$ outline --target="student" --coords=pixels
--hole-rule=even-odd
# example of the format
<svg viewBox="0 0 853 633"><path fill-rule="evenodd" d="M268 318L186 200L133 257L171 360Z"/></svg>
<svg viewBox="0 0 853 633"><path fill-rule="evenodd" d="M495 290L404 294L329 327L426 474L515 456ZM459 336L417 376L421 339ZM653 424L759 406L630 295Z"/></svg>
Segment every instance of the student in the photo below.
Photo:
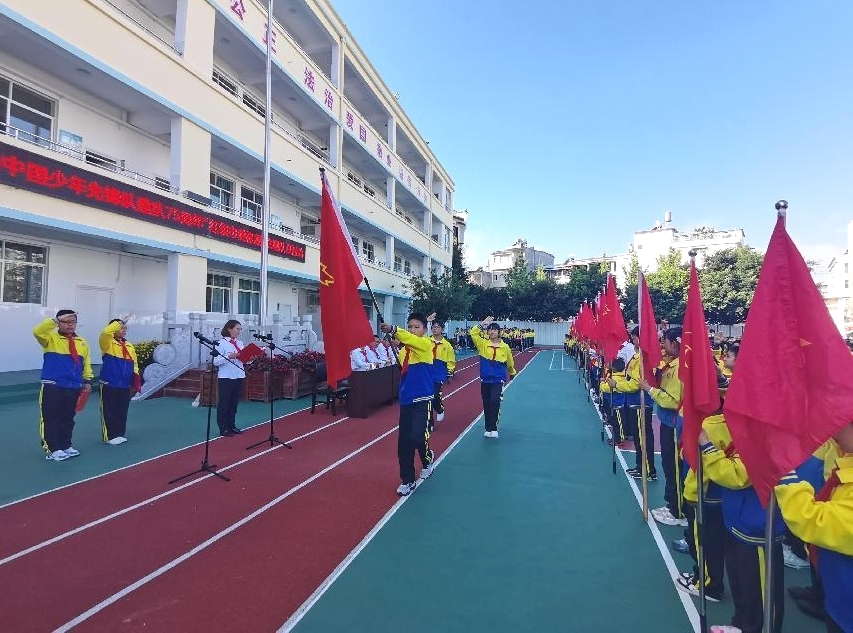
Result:
<svg viewBox="0 0 853 633"><path fill-rule="evenodd" d="M612 446L615 442L617 446L633 433L628 428L625 412L626 396L625 392L619 389L620 384L624 389L626 383L625 366L624 359L616 358L611 362L609 372L600 380L599 391L601 397L602 409L605 419L612 429L611 438L607 443Z"/></svg>
<svg viewBox="0 0 853 633"><path fill-rule="evenodd" d="M483 402L485 426L484 437L495 439L499 437L498 429L500 410L504 384L516 375L512 353L508 345L501 340L501 329L499 324L493 322L494 318L489 316L471 329L471 338L479 354L479 361L481 385L481 394ZM482 326L486 326L486 333L483 332Z"/></svg>
<svg viewBox="0 0 853 633"><path fill-rule="evenodd" d="M428 425L431 415L431 403L434 393L432 345L426 336L427 320L421 313L412 313L407 320L407 331L385 323L380 324L381 331L391 334L402 346L399 355L401 370L399 390L400 409L398 429L398 455L401 483L397 490L397 495L406 496L414 490L416 486L413 454L417 453L421 462L420 479L427 479L434 470L435 455L429 444L430 435Z"/></svg>
<svg viewBox="0 0 853 633"><path fill-rule="evenodd" d="M136 353L133 344L126 340L128 315L120 319L112 319L99 336L99 345L102 355L102 366L99 378L101 389L101 424L103 441L111 445L118 445L126 442L127 415L131 396L142 388Z"/></svg>
<svg viewBox="0 0 853 633"><path fill-rule="evenodd" d="M810 555L813 565L822 581L828 633L839 633L853 631L853 525L853 423L846 426L835 435L836 450L827 455L827 462L833 468L825 484L817 491L808 481L802 481L795 471L783 478L775 491L779 507L787 525L793 534L812 545Z"/></svg>
<svg viewBox="0 0 853 633"><path fill-rule="evenodd" d="M681 420L678 410L682 398L683 386L678 376L679 355L681 346L682 327L672 327L664 331L663 338L663 345L665 356L660 378L660 387L654 387L645 379L640 380L640 388L647 392L654 402L656 412L661 423L660 430L661 463L665 481L664 497L666 505L652 510L652 516L659 522L667 525L688 526L681 509L681 460L678 449Z"/></svg>
<svg viewBox="0 0 853 633"><path fill-rule="evenodd" d="M442 323L432 322L432 334L431 338L434 376L434 394L432 408L436 414L436 422L442 422L445 416L442 388L444 384L455 369L455 353L451 344L444 336ZM434 431L434 425L430 416L430 431Z"/></svg>
<svg viewBox="0 0 853 633"><path fill-rule="evenodd" d="M641 353L639 345L639 326L634 326L630 333L630 337L634 352L626 367L626 378L624 384L617 384L618 389L626 394L627 410L630 417L629 424L634 432L635 460L635 468L628 469L627 473L634 479L642 479L642 454L639 428L641 412L643 414L645 439L647 477L649 481L656 482L657 478L655 459L655 447L654 430L652 422L652 401L650 397L644 398L644 411L640 410L641 400L640 396L641 360Z"/></svg>
<svg viewBox="0 0 853 633"><path fill-rule="evenodd" d="M43 366L41 374L40 409L40 436L47 460L62 461L81 454L72 445L72 436L78 399L81 393L90 393L93 374L90 362L90 352L88 344L83 338L76 335L77 315L72 309L62 309L57 312L55 318L47 318L33 329L34 336L43 349Z"/></svg>
<svg viewBox="0 0 853 633"><path fill-rule="evenodd" d="M244 432L236 426L236 412L242 392L243 383L246 375L243 364L238 358L238 354L244 347L239 338L242 328L241 322L231 319L226 322L221 331L222 338L218 342L216 348L218 355L214 356L213 363L219 368L218 385L217 423L222 437L230 437Z"/></svg>

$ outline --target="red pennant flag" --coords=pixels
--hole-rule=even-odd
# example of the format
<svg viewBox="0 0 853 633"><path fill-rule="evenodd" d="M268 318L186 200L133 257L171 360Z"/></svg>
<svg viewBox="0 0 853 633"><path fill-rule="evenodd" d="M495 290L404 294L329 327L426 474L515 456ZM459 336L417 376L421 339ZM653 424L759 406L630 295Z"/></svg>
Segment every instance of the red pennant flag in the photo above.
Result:
<svg viewBox="0 0 853 633"><path fill-rule="evenodd" d="M350 353L353 349L366 345L375 338L358 290L364 276L354 250L351 238L343 219L339 206L331 190L325 173L322 169L322 189L320 253L319 296L328 384L334 385L351 374Z"/></svg>
<svg viewBox="0 0 853 633"><path fill-rule="evenodd" d="M725 402L724 413L735 444L761 502L766 505L775 486L783 474L803 463L819 446L853 420L853 358L832 320L802 256L786 231L784 217L780 216L770 240L746 323L740 351Z"/></svg>
<svg viewBox="0 0 853 633"><path fill-rule="evenodd" d="M641 270L638 281L638 313L640 330L639 335L639 344L642 355L642 362L644 377L650 384L657 386L658 382L655 372L662 359L662 355L655 316L648 288Z"/></svg>
<svg viewBox="0 0 853 633"><path fill-rule="evenodd" d="M695 267L695 263L691 262L690 278L687 303L685 310L679 365L679 377L683 385L683 424L682 441L684 456L690 466L695 469L698 457L698 438L704 418L720 408L720 401L716 366L710 344L697 272Z"/></svg>
<svg viewBox="0 0 853 633"><path fill-rule="evenodd" d="M621 346L627 339L627 331L622 312L616 292L614 278L609 274L606 289L601 302L601 314L599 326L600 336L599 340L602 344L605 361L610 362L616 357Z"/></svg>

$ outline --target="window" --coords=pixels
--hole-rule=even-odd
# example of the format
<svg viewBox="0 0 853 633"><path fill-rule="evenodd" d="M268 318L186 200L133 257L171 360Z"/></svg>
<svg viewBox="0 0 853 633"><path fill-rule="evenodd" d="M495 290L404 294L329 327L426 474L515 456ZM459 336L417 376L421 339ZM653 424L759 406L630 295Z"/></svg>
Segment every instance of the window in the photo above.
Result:
<svg viewBox="0 0 853 633"><path fill-rule="evenodd" d="M373 312L374 308L372 299L368 298L362 297L362 304L364 308L369 321L372 322L373 320Z"/></svg>
<svg viewBox="0 0 853 633"><path fill-rule="evenodd" d="M357 236L351 235L351 240L357 254L359 247L359 239Z"/></svg>
<svg viewBox="0 0 853 633"><path fill-rule="evenodd" d="M844 288L847 289L849 288L849 282L850 281L846 280L844 282Z"/></svg>
<svg viewBox="0 0 853 633"><path fill-rule="evenodd" d="M371 197L375 197L377 195L376 194L375 190L366 184L364 184L363 187L364 192Z"/></svg>
<svg viewBox="0 0 853 633"><path fill-rule="evenodd" d="M253 190L245 186L241 186L241 217L257 223L261 222L263 207L263 194Z"/></svg>
<svg viewBox="0 0 853 633"><path fill-rule="evenodd" d="M238 91L237 82L218 69L214 68L212 78L214 82L231 94L238 97Z"/></svg>
<svg viewBox="0 0 853 633"><path fill-rule="evenodd" d="M311 215L305 214L301 214L300 219L300 234L312 237L319 237L317 234L317 228L319 225L319 220Z"/></svg>
<svg viewBox="0 0 853 633"><path fill-rule="evenodd" d="M231 276L219 274L207 274L206 304L206 312L223 313L229 314L231 311L230 303L232 284Z"/></svg>
<svg viewBox="0 0 853 633"><path fill-rule="evenodd" d="M217 209L231 213L234 213L233 204L234 182L214 173L210 172L210 188L211 206Z"/></svg>
<svg viewBox="0 0 853 633"><path fill-rule="evenodd" d="M411 264L409 260L404 260L403 265L403 272L407 275L411 275L412 271L411 266Z"/></svg>
<svg viewBox="0 0 853 633"><path fill-rule="evenodd" d="M307 306L308 313L312 314L316 314L319 308L319 292L313 291L306 292Z"/></svg>
<svg viewBox="0 0 853 633"><path fill-rule="evenodd" d="M0 78L0 130L23 140L44 146L48 145L52 138L54 102L12 81Z"/></svg>
<svg viewBox="0 0 853 633"><path fill-rule="evenodd" d="M262 118L266 116L265 113L266 112L265 107L261 100L257 98L249 93L244 91L242 99L244 104L250 109L261 116Z"/></svg>
<svg viewBox="0 0 853 633"><path fill-rule="evenodd" d="M394 271L397 272L401 272L402 270L402 257L398 255L394 255Z"/></svg>
<svg viewBox="0 0 853 633"><path fill-rule="evenodd" d="M0 268L2 272L0 279L0 298L1 302L43 304L44 283L46 260L46 248L24 244L0 241Z"/></svg>
<svg viewBox="0 0 853 633"><path fill-rule="evenodd" d="M374 245L371 243L363 240L362 245L362 255L366 258L368 262L373 262L375 257L374 250Z"/></svg>
<svg viewBox="0 0 853 633"><path fill-rule="evenodd" d="M239 279L238 284L238 314L260 314L260 281L249 279Z"/></svg>
<svg viewBox="0 0 853 633"><path fill-rule="evenodd" d="M85 153L85 162L107 170L114 171L118 171L118 164L116 160L102 154L87 150Z"/></svg>

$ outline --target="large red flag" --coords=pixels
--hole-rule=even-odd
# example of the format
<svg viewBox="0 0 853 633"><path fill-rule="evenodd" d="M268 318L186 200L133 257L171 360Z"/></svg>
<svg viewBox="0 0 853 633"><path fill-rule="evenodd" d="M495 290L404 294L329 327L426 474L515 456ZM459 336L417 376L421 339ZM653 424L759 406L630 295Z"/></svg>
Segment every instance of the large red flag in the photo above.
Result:
<svg viewBox="0 0 853 633"><path fill-rule="evenodd" d="M710 345L696 266L691 262L690 278L687 303L685 309L679 365L679 377L683 385L683 423L682 440L684 455L689 465L695 470L698 456L698 438L704 418L720 408L720 401L716 366Z"/></svg>
<svg viewBox="0 0 853 633"><path fill-rule="evenodd" d="M725 416L735 445L761 501L766 505L775 486L783 474L803 463L821 444L853 420L853 358L832 320L802 256L786 231L784 217L779 216L768 247L746 323L740 351L724 406Z"/></svg>
<svg viewBox="0 0 853 633"><path fill-rule="evenodd" d="M621 308L616 291L614 278L609 275L604 295L601 302L601 314L599 322L599 340L602 346L606 362L610 362L616 357L621 346L627 340L627 332Z"/></svg>
<svg viewBox="0 0 853 633"><path fill-rule="evenodd" d="M639 345L642 355L643 372L645 380L656 386L658 382L655 372L662 359L662 355L655 316L648 288L642 271L640 271L638 281L638 313L640 330L639 335Z"/></svg>
<svg viewBox="0 0 853 633"><path fill-rule="evenodd" d="M339 206L332 192L325 172L321 169L322 185L319 292L320 309L328 383L333 386L351 374L350 353L353 349L367 345L374 336L358 290L364 276L354 250L351 238L343 219Z"/></svg>

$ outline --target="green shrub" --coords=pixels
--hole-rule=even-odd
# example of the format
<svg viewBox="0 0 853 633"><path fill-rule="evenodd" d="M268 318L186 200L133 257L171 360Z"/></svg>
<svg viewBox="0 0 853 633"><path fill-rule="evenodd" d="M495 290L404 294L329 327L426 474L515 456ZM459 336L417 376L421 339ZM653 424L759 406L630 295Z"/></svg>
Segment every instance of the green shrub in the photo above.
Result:
<svg viewBox="0 0 853 633"><path fill-rule="evenodd" d="M153 352L156 347L162 343L162 341L156 340L150 340L133 344L136 352L140 374L141 374L145 367L146 367L153 362Z"/></svg>

